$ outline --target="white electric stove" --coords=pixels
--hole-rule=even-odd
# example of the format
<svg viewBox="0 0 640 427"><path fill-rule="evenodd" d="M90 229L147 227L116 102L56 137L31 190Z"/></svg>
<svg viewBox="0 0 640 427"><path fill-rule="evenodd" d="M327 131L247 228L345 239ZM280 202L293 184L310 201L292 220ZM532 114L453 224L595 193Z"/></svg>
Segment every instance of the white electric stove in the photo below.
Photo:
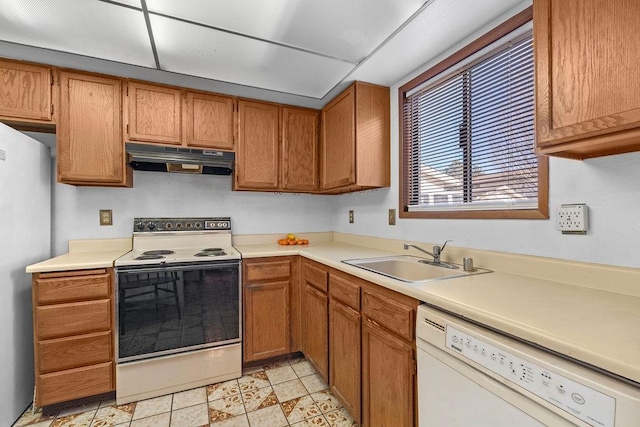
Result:
<svg viewBox="0 0 640 427"><path fill-rule="evenodd" d="M133 250L116 260L116 304L118 337L116 341L116 396L118 405L240 377L242 366L241 340L242 336L241 255L232 247L231 218L134 218Z"/></svg>

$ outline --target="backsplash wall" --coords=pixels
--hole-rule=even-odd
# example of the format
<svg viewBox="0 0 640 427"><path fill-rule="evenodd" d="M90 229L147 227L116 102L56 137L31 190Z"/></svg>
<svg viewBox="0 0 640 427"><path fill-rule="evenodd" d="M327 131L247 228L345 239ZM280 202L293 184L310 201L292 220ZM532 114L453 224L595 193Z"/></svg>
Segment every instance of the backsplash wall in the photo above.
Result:
<svg viewBox="0 0 640 427"><path fill-rule="evenodd" d="M332 196L283 194L231 191L232 181L231 176L212 176L134 171L134 188L101 188L79 187L57 183L54 176L52 194L52 255L56 256L67 252L68 239L77 239L128 237L132 235L133 217L156 216L231 216L234 234L251 234L301 232L332 232L333 210ZM113 226L99 226L99 209L113 209Z"/></svg>

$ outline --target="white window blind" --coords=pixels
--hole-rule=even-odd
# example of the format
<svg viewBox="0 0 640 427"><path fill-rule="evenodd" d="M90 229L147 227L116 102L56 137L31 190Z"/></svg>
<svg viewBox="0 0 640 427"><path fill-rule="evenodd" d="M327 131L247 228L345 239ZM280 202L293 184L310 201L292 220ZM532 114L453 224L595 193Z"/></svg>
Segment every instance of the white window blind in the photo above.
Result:
<svg viewBox="0 0 640 427"><path fill-rule="evenodd" d="M444 211L530 209L538 207L538 158L534 151L534 71L532 37L531 31L505 42L496 49L453 73L408 95L405 99L403 110L404 167L405 209L409 211Z"/></svg>

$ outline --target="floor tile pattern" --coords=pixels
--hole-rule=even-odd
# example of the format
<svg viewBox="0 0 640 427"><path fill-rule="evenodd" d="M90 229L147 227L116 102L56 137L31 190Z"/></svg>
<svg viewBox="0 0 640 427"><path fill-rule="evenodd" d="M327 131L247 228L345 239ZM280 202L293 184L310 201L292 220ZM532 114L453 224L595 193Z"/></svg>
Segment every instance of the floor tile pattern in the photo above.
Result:
<svg viewBox="0 0 640 427"><path fill-rule="evenodd" d="M327 386L309 362L303 359L295 359L246 370L242 378L124 405L116 405L114 400L92 403L62 410L57 413L44 415L40 409L33 414L30 407L16 423L14 427L197 427L205 426L216 427L282 427L293 426L332 427L355 426L354 421L331 393Z"/></svg>

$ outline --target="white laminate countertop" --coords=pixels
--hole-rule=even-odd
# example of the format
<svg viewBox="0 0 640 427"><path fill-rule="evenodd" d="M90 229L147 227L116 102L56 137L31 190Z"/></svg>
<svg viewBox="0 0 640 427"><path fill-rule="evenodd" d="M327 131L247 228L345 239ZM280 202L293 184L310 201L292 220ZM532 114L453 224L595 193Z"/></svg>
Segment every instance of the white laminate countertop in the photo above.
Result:
<svg viewBox="0 0 640 427"><path fill-rule="evenodd" d="M26 267L26 273L34 273L89 269L113 267L115 260L131 250L131 239L124 238L122 239L112 239L78 240L69 242L69 253L52 258Z"/></svg>
<svg viewBox="0 0 640 427"><path fill-rule="evenodd" d="M307 246L281 246L270 244L236 246L244 258L290 255L300 255L377 284L397 291L456 314L629 379L640 384L640 297L502 272L474 275L413 285L345 264L342 260L391 255L398 254L342 243L328 242Z"/></svg>

